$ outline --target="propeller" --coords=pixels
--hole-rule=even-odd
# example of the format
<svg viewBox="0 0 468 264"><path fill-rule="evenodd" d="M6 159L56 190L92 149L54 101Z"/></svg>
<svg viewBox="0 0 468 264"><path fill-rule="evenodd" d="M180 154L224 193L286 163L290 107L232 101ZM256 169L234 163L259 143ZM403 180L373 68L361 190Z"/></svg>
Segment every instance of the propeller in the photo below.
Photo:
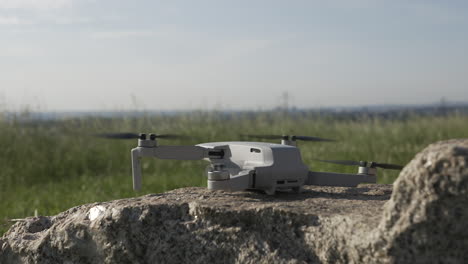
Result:
<svg viewBox="0 0 468 264"><path fill-rule="evenodd" d="M385 169L398 170L402 170L404 166L395 164L380 163L374 162L370 162L370 167L377 167Z"/></svg>
<svg viewBox="0 0 468 264"><path fill-rule="evenodd" d="M334 142L337 140L323 138L307 136L291 136L291 140L293 141L297 140L308 141L315 141L330 142Z"/></svg>
<svg viewBox="0 0 468 264"><path fill-rule="evenodd" d="M306 141L313 141L332 142L336 140L317 137L305 136L297 136L291 135L293 136L283 135L256 135L248 134L246 135L241 135L241 136L254 138L265 139L280 139L289 140L289 139L293 141L299 140Z"/></svg>
<svg viewBox="0 0 468 264"><path fill-rule="evenodd" d="M374 168L376 167L386 169L399 170L403 169L403 166L395 164L380 163L374 162L359 161L345 160L324 160L316 159L317 161L330 163L342 165L355 166L367 167L368 163L370 168Z"/></svg>
<svg viewBox="0 0 468 264"><path fill-rule="evenodd" d="M134 133L102 133L100 134L96 134L95 136L104 138L113 139L134 139L139 138L139 135Z"/></svg>
<svg viewBox="0 0 468 264"><path fill-rule="evenodd" d="M245 135L243 134L240 136L247 137L262 139L284 139L286 140L290 137L286 135L259 135L247 134Z"/></svg>
<svg viewBox="0 0 468 264"><path fill-rule="evenodd" d="M146 138L146 134L139 134L128 132L124 132L122 133L106 133L96 134L96 136L104 138L113 139L131 139ZM176 139L181 139L186 138L185 136L170 134L149 134L150 138Z"/></svg>

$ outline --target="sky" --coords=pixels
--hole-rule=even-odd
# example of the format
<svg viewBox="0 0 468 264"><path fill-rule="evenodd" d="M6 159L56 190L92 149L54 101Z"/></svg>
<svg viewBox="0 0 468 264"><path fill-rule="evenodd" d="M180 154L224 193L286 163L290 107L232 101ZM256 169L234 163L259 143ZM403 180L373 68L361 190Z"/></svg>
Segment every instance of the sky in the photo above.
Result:
<svg viewBox="0 0 468 264"><path fill-rule="evenodd" d="M288 94L288 105L301 108L338 107L392 104L422 104L438 102L443 98L447 101L468 102L468 1L460 0L443 1L427 0L338 0L321 1L233 0L162 1L154 0L0 0L0 110L20 110L26 108L39 111L150 110L230 109L243 110L270 109L283 104L284 93Z"/></svg>

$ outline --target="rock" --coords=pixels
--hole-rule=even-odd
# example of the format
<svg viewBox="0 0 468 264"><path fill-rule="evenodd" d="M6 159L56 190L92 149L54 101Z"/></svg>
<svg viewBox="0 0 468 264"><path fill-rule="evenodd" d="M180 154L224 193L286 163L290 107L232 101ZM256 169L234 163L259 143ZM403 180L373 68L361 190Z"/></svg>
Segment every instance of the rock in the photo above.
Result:
<svg viewBox="0 0 468 264"><path fill-rule="evenodd" d="M405 168L395 183L393 194L391 185L362 185L356 188L307 186L302 194L278 193L273 197L256 192L235 192L209 191L205 188L183 188L160 194L78 206L52 217L32 217L16 223L0 240L0 263L272 263L423 263L434 262L461 263L468 259L468 210L466 206L468 197L468 140L452 140L431 145L419 154Z"/></svg>
<svg viewBox="0 0 468 264"><path fill-rule="evenodd" d="M391 198L384 208L382 220L379 227L380 238L376 244L385 245L378 250L379 254L387 255L388 261L399 263L431 263L435 262L452 263L466 263L468 259L468 140L453 140L436 143L431 145L416 156L404 169L395 183L394 190Z"/></svg>

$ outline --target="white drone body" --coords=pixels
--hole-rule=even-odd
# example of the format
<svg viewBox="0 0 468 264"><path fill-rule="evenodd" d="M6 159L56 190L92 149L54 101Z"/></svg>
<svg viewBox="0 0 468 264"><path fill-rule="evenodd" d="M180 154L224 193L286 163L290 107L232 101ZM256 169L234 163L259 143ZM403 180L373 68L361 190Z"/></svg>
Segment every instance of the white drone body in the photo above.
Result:
<svg viewBox="0 0 468 264"><path fill-rule="evenodd" d="M300 152L294 141L288 140L282 140L281 144L257 142L220 142L204 143L193 146L158 146L155 135L146 140L146 135L138 140L138 147L131 150L132 162L133 186L135 190L141 189L141 170L140 157L154 157L162 159L191 160L205 159L211 163L210 167L205 170L208 178L208 189L213 190L238 191L250 189L262 190L268 194L274 194L276 190L292 190L300 193L303 185L339 186L354 187L361 183L376 183L376 168L364 165L360 166L357 174L349 174L325 172L313 172L303 163Z"/></svg>
<svg viewBox="0 0 468 264"><path fill-rule="evenodd" d="M227 190L234 191L248 189L259 189L271 194L277 189L298 189L304 184L307 179L309 168L303 164L299 150L297 147L285 145L255 142L218 142L214 143L206 143L197 145L209 149L223 150L224 154L223 158L205 158L213 164L207 172L208 180L208 188L215 190Z"/></svg>

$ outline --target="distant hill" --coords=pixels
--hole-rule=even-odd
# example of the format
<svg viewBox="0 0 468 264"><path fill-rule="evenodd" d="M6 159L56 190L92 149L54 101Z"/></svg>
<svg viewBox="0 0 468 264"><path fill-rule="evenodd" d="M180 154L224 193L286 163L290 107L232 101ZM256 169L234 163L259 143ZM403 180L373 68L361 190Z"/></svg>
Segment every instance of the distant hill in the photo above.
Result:
<svg viewBox="0 0 468 264"><path fill-rule="evenodd" d="M146 115L166 115L168 116L182 114L215 112L222 115L251 114L258 112L268 113L283 112L292 115L308 115L333 117L342 119L347 118L377 117L387 119L397 119L406 118L410 116L438 116L456 113L463 114L468 114L468 103L446 103L442 104L413 105L382 105L346 107L302 108L296 108L294 107L287 109L279 107L267 110L253 111L255 110L223 110L219 111L199 110L185 110L163 111L154 110L138 111L77 111L33 112L4 112L3 115L8 119L12 118L34 120L56 120L72 118L94 117L111 118L127 118L138 117Z"/></svg>

